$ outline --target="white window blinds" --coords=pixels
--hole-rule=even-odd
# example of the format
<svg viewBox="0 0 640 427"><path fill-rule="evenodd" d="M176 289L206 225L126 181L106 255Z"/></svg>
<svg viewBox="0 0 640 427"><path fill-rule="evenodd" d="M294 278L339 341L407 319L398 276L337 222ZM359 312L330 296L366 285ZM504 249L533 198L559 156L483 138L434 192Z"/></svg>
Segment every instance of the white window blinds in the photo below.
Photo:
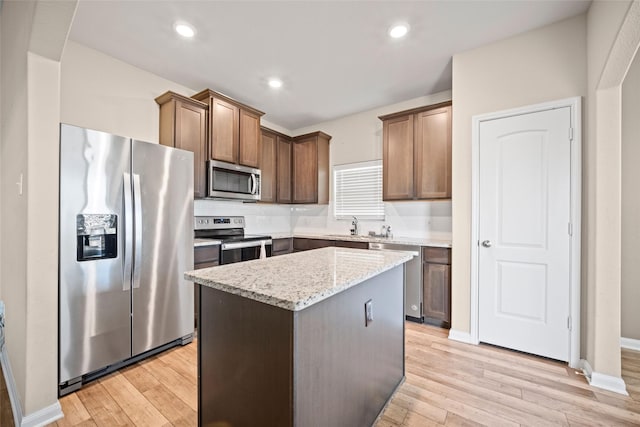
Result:
<svg viewBox="0 0 640 427"><path fill-rule="evenodd" d="M334 214L337 219L350 219L353 215L361 219L384 220L384 205L382 199L382 160L334 166Z"/></svg>

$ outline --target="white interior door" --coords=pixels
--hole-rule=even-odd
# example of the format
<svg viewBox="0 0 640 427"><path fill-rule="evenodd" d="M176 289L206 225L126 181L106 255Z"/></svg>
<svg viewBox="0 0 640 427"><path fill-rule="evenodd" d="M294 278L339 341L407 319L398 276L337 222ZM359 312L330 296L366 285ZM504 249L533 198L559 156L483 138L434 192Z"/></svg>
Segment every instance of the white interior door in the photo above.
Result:
<svg viewBox="0 0 640 427"><path fill-rule="evenodd" d="M479 340L484 342L564 361L568 361L570 340L570 209L571 111L568 107L480 122L480 135L478 276L479 280Z"/></svg>

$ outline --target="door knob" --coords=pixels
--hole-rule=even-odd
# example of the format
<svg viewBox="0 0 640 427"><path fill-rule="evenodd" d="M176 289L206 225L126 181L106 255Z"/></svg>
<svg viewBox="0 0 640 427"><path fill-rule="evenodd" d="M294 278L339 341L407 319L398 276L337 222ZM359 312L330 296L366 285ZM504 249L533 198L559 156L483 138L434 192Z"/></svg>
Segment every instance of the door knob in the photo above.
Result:
<svg viewBox="0 0 640 427"><path fill-rule="evenodd" d="M482 242L482 246L485 247L491 247L492 244L490 240L485 240Z"/></svg>

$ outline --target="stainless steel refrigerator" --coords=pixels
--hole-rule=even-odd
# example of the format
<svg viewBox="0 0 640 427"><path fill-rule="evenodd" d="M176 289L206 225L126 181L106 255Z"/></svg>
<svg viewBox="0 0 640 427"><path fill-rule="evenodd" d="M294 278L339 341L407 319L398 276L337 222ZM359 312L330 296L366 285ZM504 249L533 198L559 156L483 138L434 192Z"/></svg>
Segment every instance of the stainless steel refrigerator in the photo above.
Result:
<svg viewBox="0 0 640 427"><path fill-rule="evenodd" d="M190 342L193 336L194 303L193 286L183 278L183 272L193 269L193 153L96 131L62 124L60 146L59 276L59 394L63 395L78 389L84 383L127 364L174 345Z"/></svg>

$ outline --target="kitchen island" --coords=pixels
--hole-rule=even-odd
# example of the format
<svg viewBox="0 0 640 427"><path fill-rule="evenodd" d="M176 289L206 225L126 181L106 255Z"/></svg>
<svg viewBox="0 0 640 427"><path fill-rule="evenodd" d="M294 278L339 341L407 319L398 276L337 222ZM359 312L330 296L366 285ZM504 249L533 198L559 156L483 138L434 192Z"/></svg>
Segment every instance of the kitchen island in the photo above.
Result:
<svg viewBox="0 0 640 427"><path fill-rule="evenodd" d="M370 426L404 377L403 263L412 258L411 253L375 251L330 247L271 258L221 266L185 273L186 278L200 284L198 347L198 374L199 424L238 426Z"/></svg>

